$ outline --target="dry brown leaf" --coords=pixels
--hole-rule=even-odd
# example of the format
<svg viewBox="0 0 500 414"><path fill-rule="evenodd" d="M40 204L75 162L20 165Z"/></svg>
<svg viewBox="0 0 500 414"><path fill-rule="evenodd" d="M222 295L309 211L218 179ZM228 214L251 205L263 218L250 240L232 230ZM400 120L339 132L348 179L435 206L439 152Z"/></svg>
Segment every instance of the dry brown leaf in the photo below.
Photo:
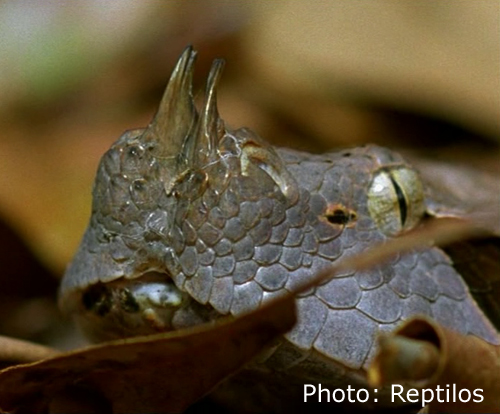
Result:
<svg viewBox="0 0 500 414"><path fill-rule="evenodd" d="M369 369L369 377L372 386L379 387L383 385L404 383L418 390L427 390L420 398L432 399L428 408L428 413L500 413L500 347L492 345L474 336L466 336L447 329L433 321L422 318L415 318L408 321L393 333L381 338L379 342L380 349ZM438 402L437 386L444 390L439 394L442 402Z"/></svg>
<svg viewBox="0 0 500 414"><path fill-rule="evenodd" d="M213 389L217 384L239 369L273 340L291 328L295 322L295 310L293 297L289 296L240 318L215 325L203 326L184 331L112 342L65 354L37 363L12 367L0 372L0 408L7 411L26 410L33 412L43 412L51 402L60 406L66 388L78 386L81 393L98 394L108 402L113 413L148 412L180 412Z"/></svg>

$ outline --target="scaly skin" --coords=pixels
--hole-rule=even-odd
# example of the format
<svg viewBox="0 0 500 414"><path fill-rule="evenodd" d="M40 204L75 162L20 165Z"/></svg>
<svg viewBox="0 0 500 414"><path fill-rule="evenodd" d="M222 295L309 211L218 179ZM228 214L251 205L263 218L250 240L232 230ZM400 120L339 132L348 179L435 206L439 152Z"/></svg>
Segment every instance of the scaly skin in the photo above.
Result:
<svg viewBox="0 0 500 414"><path fill-rule="evenodd" d="M80 247L64 278L61 289L61 303L63 308L78 315L84 328L95 338L109 338L144 334L192 325L227 315L237 316L250 311L279 295L290 291L336 260L362 251L394 235L395 231L382 226L390 212L372 201L375 177L383 173L393 174L388 181L396 198L389 203L397 225L403 230L417 224L433 200L424 200L418 175L398 154L384 148L369 146L336 153L317 155L273 148L247 129L233 131L225 127L217 112L214 90L223 64L216 60L209 78L205 106L199 116L192 103L191 79L195 53L188 47L177 64L157 115L147 129L126 132L104 156L100 164L93 192L92 216ZM495 329L477 306L467 287L442 249L435 247L398 257L389 263L367 272L341 275L297 298L298 323L267 360L267 366L303 382L306 378L345 385L345 372L361 372L373 356L376 333L393 330L401 321L415 314L424 314L457 331L477 336L492 343L499 343ZM163 314L160 306L147 309L149 302L137 299L137 285L157 282L164 285L173 300L170 313ZM398 184L396 174L407 173ZM404 182L408 173L416 182Z"/></svg>

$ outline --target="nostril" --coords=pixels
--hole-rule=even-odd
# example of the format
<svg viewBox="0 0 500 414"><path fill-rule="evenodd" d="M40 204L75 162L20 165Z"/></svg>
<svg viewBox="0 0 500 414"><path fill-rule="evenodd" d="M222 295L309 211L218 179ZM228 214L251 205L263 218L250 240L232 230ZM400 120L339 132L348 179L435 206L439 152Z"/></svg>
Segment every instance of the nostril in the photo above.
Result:
<svg viewBox="0 0 500 414"><path fill-rule="evenodd" d="M84 292L82 296L82 303L85 308L86 309L94 312L100 316L104 316L110 312L112 305L111 297L109 291L104 285L98 284L91 287Z"/></svg>
<svg viewBox="0 0 500 414"><path fill-rule="evenodd" d="M356 221L357 217L356 213L353 211L348 209L341 205L334 206L330 206L325 214L326 219L331 223L341 225L346 225L354 221Z"/></svg>

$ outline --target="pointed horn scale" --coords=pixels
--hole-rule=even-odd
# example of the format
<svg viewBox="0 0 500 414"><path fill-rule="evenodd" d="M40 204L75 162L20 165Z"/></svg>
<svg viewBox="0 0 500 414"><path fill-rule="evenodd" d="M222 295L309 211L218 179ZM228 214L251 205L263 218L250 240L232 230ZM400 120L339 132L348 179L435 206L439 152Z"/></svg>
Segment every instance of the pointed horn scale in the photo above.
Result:
<svg viewBox="0 0 500 414"><path fill-rule="evenodd" d="M184 141L197 119L198 115L194 105L192 93L192 84L194 64L196 57L196 53L189 45L183 52L176 64L169 81L157 112L153 120L146 131L148 135L151 133L151 138L161 143L162 155L166 157L176 156L180 153Z"/></svg>
<svg viewBox="0 0 500 414"><path fill-rule="evenodd" d="M206 94L200 118L198 122L198 127L194 144L195 163L200 162L207 162L215 159L217 155L218 142L223 133L223 121L220 119L217 107L217 93L216 89L218 85L225 63L223 59L216 59L213 63L208 77L206 89Z"/></svg>

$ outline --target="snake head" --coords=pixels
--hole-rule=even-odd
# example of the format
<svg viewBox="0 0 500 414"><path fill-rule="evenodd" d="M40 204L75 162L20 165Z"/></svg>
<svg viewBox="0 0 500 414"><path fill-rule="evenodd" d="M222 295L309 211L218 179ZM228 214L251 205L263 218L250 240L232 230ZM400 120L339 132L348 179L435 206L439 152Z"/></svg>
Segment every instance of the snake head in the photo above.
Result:
<svg viewBox="0 0 500 414"><path fill-rule="evenodd" d="M292 292L334 261L363 251L371 246L417 226L429 211L419 175L401 156L387 149L371 146L324 155L314 155L271 147L246 128L233 130L225 125L218 112L216 91L224 61L215 60L209 73L203 105L197 110L192 99L192 78L196 54L189 46L177 61L156 115L146 129L127 131L104 155L99 166L93 190L92 214L81 244L63 279L60 290L60 305L65 312L75 315L84 331L95 341L163 332L212 321L227 315L237 316L255 309L278 296ZM416 313L423 313L464 332L496 342L496 335L471 298L467 287L444 252L434 246L422 252L409 253L368 272L347 272L318 287L301 293L297 300L299 323L284 337L289 343L304 351L314 349L329 358L353 369L360 369L369 358L377 332L392 328L403 318ZM366 332L360 342L356 332Z"/></svg>
<svg viewBox="0 0 500 414"><path fill-rule="evenodd" d="M66 313L75 314L84 331L93 339L108 339L152 333L199 323L216 318L221 312L216 310L192 283L186 285L186 278L197 272L200 256L192 252L204 253L222 238L223 228L229 216L236 214L242 202L268 197L286 203L297 198L295 181L288 175L274 151L250 131L243 129L234 133L226 128L217 110L216 88L224 65L223 60L215 60L208 77L205 100L199 113L195 107L192 94L193 70L196 54L189 46L181 55L173 71L158 110L148 127L125 132L102 157L94 183L92 211L90 222L78 250L66 272L60 288L60 306ZM201 274L197 279L200 285L205 280Z"/></svg>

